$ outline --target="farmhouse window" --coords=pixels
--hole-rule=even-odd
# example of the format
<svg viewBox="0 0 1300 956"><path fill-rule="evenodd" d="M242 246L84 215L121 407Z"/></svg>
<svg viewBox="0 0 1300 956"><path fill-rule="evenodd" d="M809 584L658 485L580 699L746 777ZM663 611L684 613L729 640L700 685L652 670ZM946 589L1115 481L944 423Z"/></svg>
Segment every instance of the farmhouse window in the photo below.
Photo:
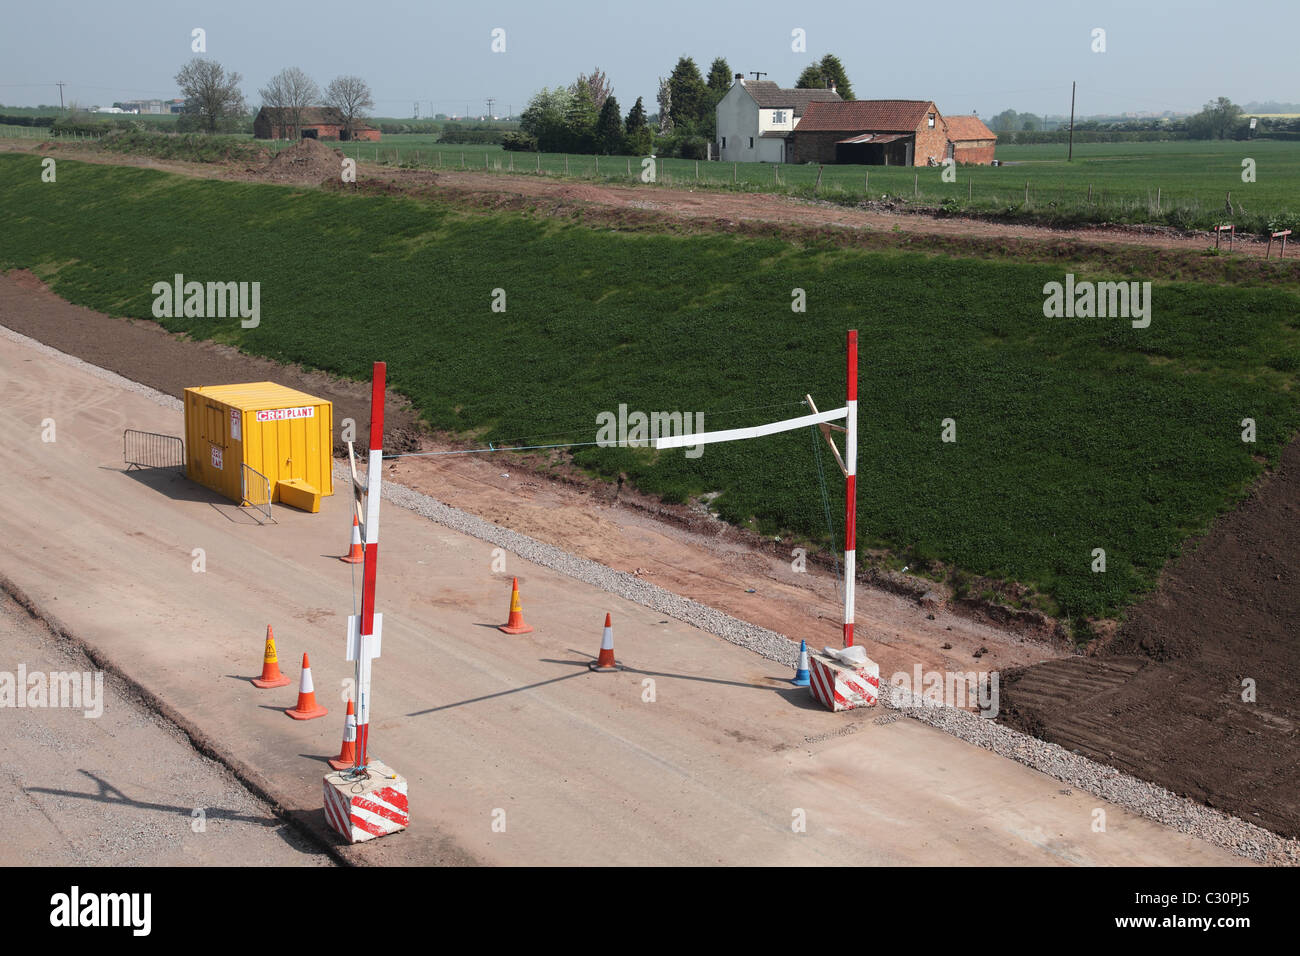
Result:
<svg viewBox="0 0 1300 956"><path fill-rule="evenodd" d="M929 128L934 128L936 121L936 117L934 113L930 113L928 116L928 120L927 124Z"/></svg>
<svg viewBox="0 0 1300 956"><path fill-rule="evenodd" d="M753 149L754 145L754 139L753 137L749 137L749 148Z"/></svg>
<svg viewBox="0 0 1300 956"><path fill-rule="evenodd" d="M777 110L779 111L774 111L773 118L774 123L780 124L785 122L785 115L784 111Z"/></svg>
<svg viewBox="0 0 1300 956"><path fill-rule="evenodd" d="M723 149L726 149L726 137L724 136L721 140L721 145Z"/></svg>

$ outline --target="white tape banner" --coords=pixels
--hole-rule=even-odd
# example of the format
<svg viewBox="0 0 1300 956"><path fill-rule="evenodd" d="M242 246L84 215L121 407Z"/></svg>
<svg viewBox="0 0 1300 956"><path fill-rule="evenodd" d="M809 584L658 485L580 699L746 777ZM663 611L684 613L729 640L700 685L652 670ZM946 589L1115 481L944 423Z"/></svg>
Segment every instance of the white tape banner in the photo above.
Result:
<svg viewBox="0 0 1300 956"><path fill-rule="evenodd" d="M705 443L727 441L752 438L843 419L847 417L847 406L841 408L800 417L751 427L703 433L666 436L652 439L651 446L657 449L666 449L682 447L693 447Z"/></svg>

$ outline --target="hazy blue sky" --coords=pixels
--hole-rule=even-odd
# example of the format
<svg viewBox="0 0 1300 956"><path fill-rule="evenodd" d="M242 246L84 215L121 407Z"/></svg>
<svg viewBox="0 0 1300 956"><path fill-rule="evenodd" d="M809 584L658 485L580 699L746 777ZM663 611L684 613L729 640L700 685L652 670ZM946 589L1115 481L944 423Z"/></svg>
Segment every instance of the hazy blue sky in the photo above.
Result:
<svg viewBox="0 0 1300 956"><path fill-rule="evenodd" d="M1227 95L1239 103L1268 99L1300 101L1295 65L1300 38L1300 0L966 0L817 2L642 0L545 4L537 2L443 3L398 0L283 2L167 0L39 0L6 4L0 41L0 102L16 106L58 102L57 80L66 81L65 97L87 106L128 99L177 96L173 76L191 56L191 28L207 29L207 55L242 74L249 105L258 106L257 88L282 67L299 65L324 86L334 75L356 73L370 82L378 115L409 116L417 99L422 112L483 113L485 97L496 97L497 112L519 111L537 88L566 84L597 65L609 74L624 112L640 94L653 113L658 76L666 76L680 55L691 55L703 71L721 54L735 71L766 71L771 79L790 86L804 66L827 51L842 58L858 98L932 98L945 113L1017 111L1069 113L1070 80L1078 80L1080 114L1130 111L1194 110L1216 95ZM791 30L806 30L807 53L791 52ZM506 30L506 53L490 52L492 29ZM1092 53L1092 29L1106 29L1106 53Z"/></svg>

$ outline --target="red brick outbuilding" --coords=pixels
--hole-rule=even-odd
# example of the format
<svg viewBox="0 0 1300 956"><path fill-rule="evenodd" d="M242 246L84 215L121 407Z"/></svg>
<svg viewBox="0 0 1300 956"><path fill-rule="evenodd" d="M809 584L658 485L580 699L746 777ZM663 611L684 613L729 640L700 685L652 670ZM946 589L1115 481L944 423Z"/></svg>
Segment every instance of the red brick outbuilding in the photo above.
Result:
<svg viewBox="0 0 1300 956"><path fill-rule="evenodd" d="M953 157L957 163L990 164L994 158L997 136L977 116L971 115L946 117L948 137L954 148Z"/></svg>

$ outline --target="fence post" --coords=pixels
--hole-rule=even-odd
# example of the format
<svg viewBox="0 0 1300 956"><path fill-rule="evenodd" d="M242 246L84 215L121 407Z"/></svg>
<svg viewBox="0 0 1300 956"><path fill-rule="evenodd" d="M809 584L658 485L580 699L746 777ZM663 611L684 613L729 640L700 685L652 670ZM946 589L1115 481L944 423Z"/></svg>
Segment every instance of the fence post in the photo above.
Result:
<svg viewBox="0 0 1300 956"><path fill-rule="evenodd" d="M1025 195L1024 202L1026 206L1029 204L1029 184L1030 183L1026 182L1025 187Z"/></svg>
<svg viewBox="0 0 1300 956"><path fill-rule="evenodd" d="M695 179L698 183L699 177L699 163L697 159L695 162Z"/></svg>
<svg viewBox="0 0 1300 956"><path fill-rule="evenodd" d="M968 203L973 202L973 182L972 178L968 176Z"/></svg>
<svg viewBox="0 0 1300 956"><path fill-rule="evenodd" d="M914 173L914 198L919 197L919 173Z"/></svg>
<svg viewBox="0 0 1300 956"><path fill-rule="evenodd" d="M595 155L595 175L599 178L599 155Z"/></svg>
<svg viewBox="0 0 1300 956"><path fill-rule="evenodd" d="M565 153L564 160L564 173L566 177L569 175L569 166L568 157Z"/></svg>
<svg viewBox="0 0 1300 956"><path fill-rule="evenodd" d="M462 151L461 156L461 168L464 169L465 167L465 155Z"/></svg>
<svg viewBox="0 0 1300 956"><path fill-rule="evenodd" d="M738 163L733 163L733 184L738 183Z"/></svg>
<svg viewBox="0 0 1300 956"><path fill-rule="evenodd" d="M822 177L824 166L820 165L814 186L814 193L819 189Z"/></svg>

